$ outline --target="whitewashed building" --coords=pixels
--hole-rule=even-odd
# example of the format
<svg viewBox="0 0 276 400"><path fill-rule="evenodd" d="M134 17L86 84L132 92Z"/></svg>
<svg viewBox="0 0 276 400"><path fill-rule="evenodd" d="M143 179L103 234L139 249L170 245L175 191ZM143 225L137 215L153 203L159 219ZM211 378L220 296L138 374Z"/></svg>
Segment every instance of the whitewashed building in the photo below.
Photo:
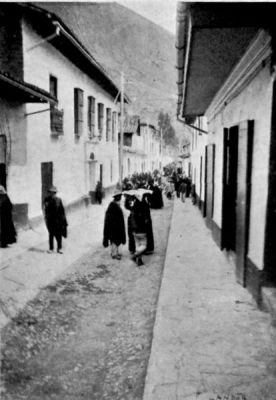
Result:
<svg viewBox="0 0 276 400"><path fill-rule="evenodd" d="M204 115L208 122L208 142L200 157L206 154L205 171L206 216L214 238L222 250L224 248L235 261L237 281L249 289L256 299L260 300L261 286L276 284L276 248L274 243L276 224L276 153L275 148L276 108L275 59L276 52L274 27L275 3L179 3L178 10L177 52L179 73L178 80L179 99L178 106L178 115L185 120L195 119Z"/></svg>
<svg viewBox="0 0 276 400"><path fill-rule="evenodd" d="M18 98L11 108L9 103L4 109L3 102L7 104L5 92L1 92L1 135L8 144L2 157L5 161L5 183L15 209L20 209L22 214L20 220L28 221L40 220L42 215L42 202L50 185L56 185L61 196L68 207L78 206L88 201L95 188L97 181L101 181L106 191L113 190L118 181L118 106L113 102L118 93L118 88L103 69L63 22L60 18L36 6L25 3L2 3L0 7L1 28L0 51L0 70L23 85L36 88L32 102L27 98ZM36 97L48 103L43 105Z"/></svg>
<svg viewBox="0 0 276 400"><path fill-rule="evenodd" d="M152 172L157 169L162 171L162 159L161 140L159 132L153 125L141 122L139 116L134 116L126 115L124 123L123 164L123 176L128 177L134 173L148 172Z"/></svg>

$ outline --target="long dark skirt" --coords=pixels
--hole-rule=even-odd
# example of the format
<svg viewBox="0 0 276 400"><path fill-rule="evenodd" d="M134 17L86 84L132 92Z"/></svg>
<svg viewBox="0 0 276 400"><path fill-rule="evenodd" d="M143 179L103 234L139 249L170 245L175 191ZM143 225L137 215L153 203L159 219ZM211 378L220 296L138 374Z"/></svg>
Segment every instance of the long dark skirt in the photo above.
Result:
<svg viewBox="0 0 276 400"><path fill-rule="evenodd" d="M152 224L152 220L150 218L148 223L146 232L147 236L147 245L146 252L153 252L154 250L154 241ZM131 228L130 221L130 217L129 215L127 223L128 227L128 248L131 253L135 253L135 242L133 233Z"/></svg>

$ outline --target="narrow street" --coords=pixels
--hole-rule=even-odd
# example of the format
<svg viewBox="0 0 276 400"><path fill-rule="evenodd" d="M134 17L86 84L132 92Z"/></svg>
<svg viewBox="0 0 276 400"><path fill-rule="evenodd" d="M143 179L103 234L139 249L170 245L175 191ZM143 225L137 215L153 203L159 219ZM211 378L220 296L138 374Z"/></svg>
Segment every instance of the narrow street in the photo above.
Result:
<svg viewBox="0 0 276 400"><path fill-rule="evenodd" d="M99 219L94 226L94 235L98 236L97 248L87 251L53 281L45 286L5 328L2 337L2 378L5 387L2 394L2 400L37 399L87 399L91 400L110 399L142 399L146 371L151 345L152 334L171 218L173 202L166 201L164 209L151 211L156 242L154 255L145 256L145 265L139 269L130 259L126 245L123 250L123 257L121 261L110 259L109 250L101 247L102 223ZM42 249L47 247L47 243L39 245L41 252L29 251L16 260L23 266L33 258L39 263L44 256L50 264L48 269L55 268L51 255L59 264L62 257L43 253ZM69 237L66 244L68 251L70 246L81 246L82 235L76 236L80 228L76 227L73 237ZM103 207L99 207L99 214L103 215Z"/></svg>

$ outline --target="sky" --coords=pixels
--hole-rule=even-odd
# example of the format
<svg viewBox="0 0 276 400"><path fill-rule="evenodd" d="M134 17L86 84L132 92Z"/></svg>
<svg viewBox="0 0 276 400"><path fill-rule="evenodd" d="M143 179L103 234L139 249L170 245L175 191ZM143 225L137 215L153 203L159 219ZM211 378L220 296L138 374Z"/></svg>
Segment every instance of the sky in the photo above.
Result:
<svg viewBox="0 0 276 400"><path fill-rule="evenodd" d="M129 8L166 29L175 35L176 29L176 14L177 0L117 0L117 2Z"/></svg>

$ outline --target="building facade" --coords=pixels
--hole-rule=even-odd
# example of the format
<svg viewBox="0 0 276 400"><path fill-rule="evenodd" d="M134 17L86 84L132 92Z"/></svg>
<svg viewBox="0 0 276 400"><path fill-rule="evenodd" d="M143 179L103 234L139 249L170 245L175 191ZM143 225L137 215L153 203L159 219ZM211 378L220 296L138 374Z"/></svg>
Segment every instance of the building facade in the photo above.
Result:
<svg viewBox="0 0 276 400"><path fill-rule="evenodd" d="M205 148L206 220L218 245L232 257L235 263L237 281L249 289L256 299L259 300L261 287L267 284L276 284L276 254L273 238L275 234L275 196L276 192L275 169L275 120L276 116L275 99L275 40L271 16L275 13L275 4L220 4L215 6L192 3L188 5L180 2L178 10L178 62L185 81L179 87L179 97L178 112L182 118L197 118L203 115L208 119L208 129L207 142ZM224 59L218 63L218 55ZM196 81L195 76L201 76Z"/></svg>
<svg viewBox="0 0 276 400"><path fill-rule="evenodd" d="M22 102L15 108L4 111L2 101L2 111L1 135L7 137L10 144L10 161L6 166L6 187L15 207L19 204L26 214L22 220L39 220L42 215L42 204L48 188L53 184L57 186L59 192L68 207L82 204L89 199L89 193L94 192L97 181L101 181L106 190L112 190L118 181L118 106L113 102L119 92L116 86L93 58L60 19L38 7L25 4L9 4L0 6L2 23L1 55L5 53L11 44L7 42L12 37L14 50L10 53L15 60L0 57L0 65L1 69L47 93L50 100L46 106L36 102Z"/></svg>

